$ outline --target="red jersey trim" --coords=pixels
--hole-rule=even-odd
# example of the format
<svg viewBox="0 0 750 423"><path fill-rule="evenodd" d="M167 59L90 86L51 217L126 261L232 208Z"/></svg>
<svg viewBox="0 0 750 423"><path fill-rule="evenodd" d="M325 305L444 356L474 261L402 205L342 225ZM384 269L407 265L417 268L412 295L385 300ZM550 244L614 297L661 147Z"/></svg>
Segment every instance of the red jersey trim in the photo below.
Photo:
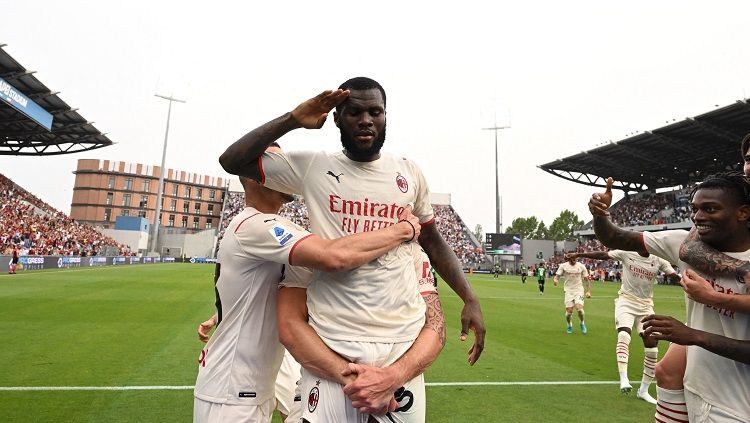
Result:
<svg viewBox="0 0 750 423"><path fill-rule="evenodd" d="M265 184L265 181L266 177L263 168L262 160L263 154L261 154L258 158L258 167L260 175L260 180L261 184Z"/></svg>
<svg viewBox="0 0 750 423"><path fill-rule="evenodd" d="M419 294L423 296L434 293L437 293L437 290L435 289L431 290L423 291L419 292L421 293Z"/></svg>
<svg viewBox="0 0 750 423"><path fill-rule="evenodd" d="M434 217L433 218L425 222L421 223L420 224L421 227L425 227L425 226L433 224L435 220Z"/></svg>
<svg viewBox="0 0 750 423"><path fill-rule="evenodd" d="M640 240L641 246L642 246L644 251L648 252L648 249L647 249L644 237L644 232L641 232L640 235Z"/></svg>
<svg viewBox="0 0 750 423"><path fill-rule="evenodd" d="M294 265L292 261L292 257L295 250L299 245L302 242L310 237L314 235L315 234L308 234L295 243L290 250L288 256L288 261L290 266Z"/></svg>
<svg viewBox="0 0 750 423"><path fill-rule="evenodd" d="M240 228L243 223L249 219L261 213L259 212L258 212L242 220L237 226L234 231L234 233L238 233L237 232Z"/></svg>

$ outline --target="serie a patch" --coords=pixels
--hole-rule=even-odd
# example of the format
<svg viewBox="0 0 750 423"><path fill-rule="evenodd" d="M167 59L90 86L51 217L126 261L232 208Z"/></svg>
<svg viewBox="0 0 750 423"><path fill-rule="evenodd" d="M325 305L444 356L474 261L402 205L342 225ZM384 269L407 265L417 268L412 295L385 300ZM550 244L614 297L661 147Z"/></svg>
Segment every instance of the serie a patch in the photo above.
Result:
<svg viewBox="0 0 750 423"><path fill-rule="evenodd" d="M279 223L275 223L273 227L269 229L269 233L273 236L280 245L283 246L287 243L294 238L293 233Z"/></svg>

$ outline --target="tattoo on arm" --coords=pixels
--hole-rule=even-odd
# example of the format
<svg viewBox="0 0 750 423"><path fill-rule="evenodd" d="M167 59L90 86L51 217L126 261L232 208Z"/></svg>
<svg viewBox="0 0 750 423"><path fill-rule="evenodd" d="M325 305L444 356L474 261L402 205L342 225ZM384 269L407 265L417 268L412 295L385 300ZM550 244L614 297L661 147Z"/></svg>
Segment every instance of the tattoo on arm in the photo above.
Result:
<svg viewBox="0 0 750 423"><path fill-rule="evenodd" d="M726 275L744 277L750 270L750 262L737 259L728 256L701 241L698 237L697 232L694 227L679 249L679 256L681 260L689 264L696 269L702 272L710 274Z"/></svg>
<svg viewBox="0 0 750 423"><path fill-rule="evenodd" d="M425 327L434 331L438 334L442 346L444 346L446 342L446 334L445 319L441 303L437 293L431 293L423 297L426 304L426 322Z"/></svg>

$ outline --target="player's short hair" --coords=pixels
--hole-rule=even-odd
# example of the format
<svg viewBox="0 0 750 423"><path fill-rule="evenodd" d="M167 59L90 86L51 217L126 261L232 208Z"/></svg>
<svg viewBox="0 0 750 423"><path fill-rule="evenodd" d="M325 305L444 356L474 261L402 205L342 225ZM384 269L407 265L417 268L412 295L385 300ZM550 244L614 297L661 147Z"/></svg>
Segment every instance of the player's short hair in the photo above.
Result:
<svg viewBox="0 0 750 423"><path fill-rule="evenodd" d="M355 77L348 80L341 84L338 88L342 90L356 90L360 91L374 89L378 89L382 96L385 108L386 100L386 94L384 88L376 81L370 78L366 77ZM341 105L336 107L337 111L341 111L340 110Z"/></svg>
<svg viewBox="0 0 750 423"><path fill-rule="evenodd" d="M690 196L691 203L697 191L701 189L720 189L729 192L733 192L741 205L750 205L750 182L746 176L741 172L735 171L729 171L714 174L707 177L693 189Z"/></svg>
<svg viewBox="0 0 750 423"><path fill-rule="evenodd" d="M749 147L750 149L750 133L748 133L743 139L741 143L741 153L744 160L744 156L747 154Z"/></svg>

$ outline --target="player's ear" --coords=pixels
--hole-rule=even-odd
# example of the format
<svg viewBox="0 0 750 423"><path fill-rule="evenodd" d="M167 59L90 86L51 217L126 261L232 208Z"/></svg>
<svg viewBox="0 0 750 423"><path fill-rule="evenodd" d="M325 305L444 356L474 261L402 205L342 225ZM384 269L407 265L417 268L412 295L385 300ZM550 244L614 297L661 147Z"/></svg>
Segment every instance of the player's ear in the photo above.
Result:
<svg viewBox="0 0 750 423"><path fill-rule="evenodd" d="M748 205L741 205L737 210L737 217L739 221L746 221L750 220L750 206Z"/></svg>
<svg viewBox="0 0 750 423"><path fill-rule="evenodd" d="M334 111L333 114L334 118L334 122L337 127L339 127L339 115L337 111Z"/></svg>

